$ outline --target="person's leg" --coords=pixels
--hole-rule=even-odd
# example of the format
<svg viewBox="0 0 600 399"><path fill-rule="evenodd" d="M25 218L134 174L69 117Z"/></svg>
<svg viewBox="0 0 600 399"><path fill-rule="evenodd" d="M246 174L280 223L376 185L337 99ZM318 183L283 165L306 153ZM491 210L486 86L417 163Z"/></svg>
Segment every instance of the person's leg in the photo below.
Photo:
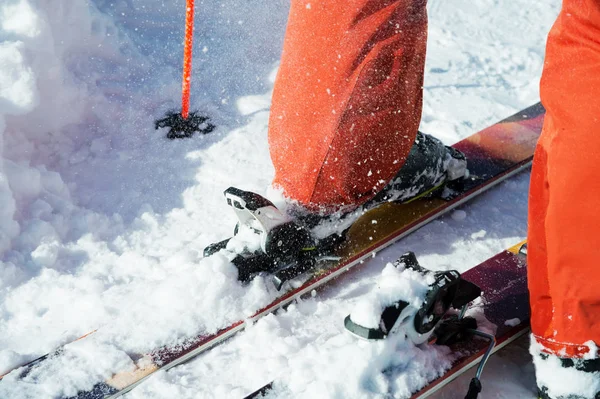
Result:
<svg viewBox="0 0 600 399"><path fill-rule="evenodd" d="M529 219L528 273L531 303L532 350L538 384L549 398L595 398L600 389L600 364L598 348L600 341L600 182L597 173L600 163L600 3L596 0L564 0L562 11L548 38L545 66L541 83L541 98L547 112L541 139L536 150L531 178Z"/></svg>
<svg viewBox="0 0 600 399"><path fill-rule="evenodd" d="M285 195L308 207L333 210L345 206L359 205L370 199L392 179L403 165L416 136L421 116L423 74L425 57L427 21L425 0L292 0L281 63L274 89L269 127L269 144L275 171L274 185L283 188Z"/></svg>

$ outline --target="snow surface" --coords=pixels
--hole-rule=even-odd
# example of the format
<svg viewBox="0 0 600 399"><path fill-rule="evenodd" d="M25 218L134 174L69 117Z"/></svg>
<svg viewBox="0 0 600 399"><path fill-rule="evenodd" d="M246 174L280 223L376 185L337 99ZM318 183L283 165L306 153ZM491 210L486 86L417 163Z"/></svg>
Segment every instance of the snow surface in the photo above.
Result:
<svg viewBox="0 0 600 399"><path fill-rule="evenodd" d="M200 331L211 332L269 302L276 294L262 278L245 288L236 282L236 269L221 255L201 259L202 248L231 234L236 219L223 201L222 192L231 185L264 194L273 176L266 140L270 95L281 48L289 3L270 0L197 1L191 107L209 115L218 128L211 135L171 142L153 128L153 121L179 105L184 1L126 0L6 0L0 3L0 374L98 328L90 338L65 346L65 355L46 362L20 382L12 372L0 384L0 398L48 398L71 395L122 368L133 366L127 353L146 351L159 345L178 342ZM340 279L341 283L263 319L225 344L169 372L160 372L129 394L133 398L241 397L272 379L278 379L273 397L399 397L442 372L451 360L443 348L418 348L403 342L370 343L359 341L343 331L343 319L362 296L372 291L383 266L407 250L414 250L424 264L465 270L526 236L527 174L521 174L449 216L428 225ZM421 129L450 144L537 101L546 34L558 11L560 1L432 0ZM493 362L484 374L484 397L534 397L530 378L523 389L521 368L510 374ZM444 394L444 398L464 396L464 385ZM506 383L493 385L496 374L514 376Z"/></svg>

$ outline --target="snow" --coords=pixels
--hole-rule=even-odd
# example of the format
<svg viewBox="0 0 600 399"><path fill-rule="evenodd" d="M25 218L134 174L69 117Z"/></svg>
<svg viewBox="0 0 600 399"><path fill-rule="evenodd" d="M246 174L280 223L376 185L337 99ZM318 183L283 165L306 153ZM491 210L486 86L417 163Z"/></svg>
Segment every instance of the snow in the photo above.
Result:
<svg viewBox="0 0 600 399"><path fill-rule="evenodd" d="M287 17L288 2L224 0L217 2L197 1L191 108L209 115L218 128L209 135L174 141L164 139L166 132L154 130L153 121L179 106L184 0L75 0L63 3L50 0L11 0L0 3L0 374L97 329L90 337L65 346L65 355L52 358L21 381L12 372L0 384L0 398L50 398L74 393L122 368L134 366L128 354L179 342L199 332L210 332L252 313L277 295L265 279L258 278L246 287L236 282L237 270L222 253L202 260L203 247L231 235L236 218L224 202L222 193L229 185L267 195L280 206L269 186L273 173L267 145L267 127L270 97ZM128 396L135 398L240 397L276 378L275 397L399 397L442 372L450 360L442 347L425 350L402 341L370 344L344 333L343 320L363 296L373 291L383 266L407 250L414 250L423 264L441 269L467 269L525 237L528 175L522 173L454 214L427 225L388 250L379 253L337 284L258 322L248 330L193 361L150 378ZM421 129L450 144L537 101L546 34L558 11L561 2L472 0L432 1ZM532 391L512 382L495 386L497 397L535 397ZM483 377L492 382L501 366L486 369ZM454 389L457 398L464 396L464 385Z"/></svg>
<svg viewBox="0 0 600 399"><path fill-rule="evenodd" d="M514 327L519 325L520 323L521 325L521 321L519 318L516 318L512 319L506 320L504 324L507 326Z"/></svg>
<svg viewBox="0 0 600 399"><path fill-rule="evenodd" d="M581 373L574 367L564 367L558 357L552 356L542 357L543 347L531 336L532 343L530 350L537 373L539 385L547 388L550 397L566 397L571 395L589 398L595 397L600 390L600 371ZM586 344L591 348L589 352L594 359L597 354L597 346L591 341ZM565 385L565 381L570 382Z"/></svg>
<svg viewBox="0 0 600 399"><path fill-rule="evenodd" d="M397 268L392 264L388 262L377 281L377 289L373 290L369 295L365 295L360 299L350 315L352 321L363 327L370 328L379 328L381 314L388 307L401 300L405 302L410 306L416 309L420 308L431 284L435 282L434 276L430 274L424 276L420 273L416 271L402 267Z"/></svg>
<svg viewBox="0 0 600 399"><path fill-rule="evenodd" d="M453 220L457 221L461 221L465 220L467 216L467 212L461 209L462 210L456 210L452 212L451 216Z"/></svg>

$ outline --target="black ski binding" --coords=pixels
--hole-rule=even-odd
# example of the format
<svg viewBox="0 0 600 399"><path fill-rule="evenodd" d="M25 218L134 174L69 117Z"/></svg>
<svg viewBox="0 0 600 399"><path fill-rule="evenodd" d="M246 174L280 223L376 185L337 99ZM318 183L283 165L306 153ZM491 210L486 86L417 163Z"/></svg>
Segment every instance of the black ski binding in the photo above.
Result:
<svg viewBox="0 0 600 399"><path fill-rule="evenodd" d="M272 274L275 287L279 290L285 282L296 277L305 272L314 268L319 261L326 258L325 254L330 252L334 246L343 240L342 236L335 235L322 240L316 240L312 235L309 229L299 224L277 208L272 202L258 194L231 187L224 192L227 203L234 211L238 219L234 232L234 237L209 245L204 251L204 257L209 256L227 247L230 242L239 232L241 228L251 229L258 237L261 249L252 251L246 249L237 255L232 262L238 269L238 280L248 282L259 273L264 272Z"/></svg>
<svg viewBox="0 0 600 399"><path fill-rule="evenodd" d="M354 323L349 315L345 320L346 329L359 337L367 339L383 339L393 332L403 332L414 342L418 344L426 341L432 334L435 328L451 308L459 309L478 297L481 293L480 288L475 285L461 278L459 273L454 270L439 272L433 272L421 266L413 252L409 252L401 256L395 263L395 266L414 270L423 275L432 274L436 279L423 299L423 304L420 309L411 308L408 303L403 300L399 300L383 310L380 316L380 323L379 328L367 328Z"/></svg>
<svg viewBox="0 0 600 399"><path fill-rule="evenodd" d="M384 339L391 334L403 334L414 343L418 345L428 341L443 345L451 345L471 339L475 335L488 340L490 343L480 363L475 376L472 380L466 398L475 399L481 390L480 378L483 368L495 345L496 341L493 335L477 330L477 321L471 317L465 317L468 304L481 295L481 289L476 285L461 278L460 273L454 270L433 272L421 266L413 252L408 252L400 257L393 266L414 270L424 275L433 275L435 279L424 296L421 307L417 309L401 299L383 309L380 315L379 328L371 328L360 325L354 322L350 315L345 318L345 328L358 337L369 340ZM450 308L458 310L458 314L450 314Z"/></svg>

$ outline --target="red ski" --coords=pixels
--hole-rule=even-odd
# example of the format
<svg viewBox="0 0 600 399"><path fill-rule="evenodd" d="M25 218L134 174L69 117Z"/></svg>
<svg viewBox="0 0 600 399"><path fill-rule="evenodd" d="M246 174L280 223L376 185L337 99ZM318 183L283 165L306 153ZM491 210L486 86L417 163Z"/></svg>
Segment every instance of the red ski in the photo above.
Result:
<svg viewBox="0 0 600 399"><path fill-rule="evenodd" d="M526 248L522 243L502 252L462 274L462 278L479 286L483 292L482 296L484 301L482 312L486 319L497 327L494 337L494 345L490 346L490 342L482 339L475 339L452 346L453 352L462 354L455 362L450 370L413 395L412 399L425 398L438 391L449 383L478 364L477 379L481 376L485 362L489 356L528 332L529 328L529 305L527 283ZM475 398L477 392L472 382L468 398Z"/></svg>
<svg viewBox="0 0 600 399"><path fill-rule="evenodd" d="M352 315L345 318L346 330L362 339L371 340L382 340L393 334L403 334L414 343L424 345L441 343L450 347L455 357L452 367L442 375L412 395L410 399L425 398L440 390L452 381L475 366L479 367L469 387L464 387L467 399L476 399L482 390L481 378L485 363L491 355L529 331L529 306L527 284L526 245L521 243L498 254L460 275L456 271L433 272L421 267L413 253L404 254L394 265L401 268L403 277L409 272L418 272L417 276L428 274L435 276L435 282L431 283L420 309L416 309L403 299L387 305L379 316L379 325L366 326L352 320ZM274 389L275 382L273 381L243 399L251 399L259 397ZM494 334L477 330L477 320L483 320L496 326ZM476 318L464 316L466 309L476 310ZM451 307L458 308L462 312L450 315L446 313ZM481 296L482 300L475 307L471 301Z"/></svg>

